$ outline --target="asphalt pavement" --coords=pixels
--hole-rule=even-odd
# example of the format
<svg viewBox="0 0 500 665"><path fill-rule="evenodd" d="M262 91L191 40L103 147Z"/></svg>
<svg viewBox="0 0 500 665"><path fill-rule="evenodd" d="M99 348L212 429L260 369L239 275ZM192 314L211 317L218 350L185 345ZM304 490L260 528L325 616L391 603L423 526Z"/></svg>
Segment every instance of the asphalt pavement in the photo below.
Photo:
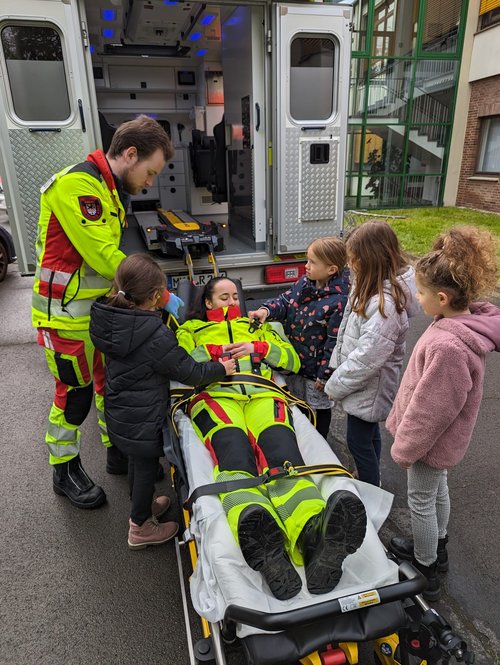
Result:
<svg viewBox="0 0 500 665"><path fill-rule="evenodd" d="M94 410L82 427L82 461L90 476L107 491L108 503L96 511L84 511L73 508L65 498L53 494L44 436L54 386L29 318L33 277L22 277L13 264L0 288L0 493L1 499L0 558L0 665L185 665L189 663L178 573L173 543L140 551L129 551L127 537L129 503L126 478L105 473L105 451L100 443ZM450 571L444 580L443 600L434 605L477 651L476 665L498 665L500 661L499 544L500 538L499 506L500 353L488 356L484 400L471 446L465 460L449 476L452 504L449 538ZM389 436L385 434L382 474L383 487L395 494L394 508L380 535L385 543L391 534L409 533L405 473L389 460ZM348 461L341 444L344 422L342 416L337 417L329 437L340 457ZM410 348L429 322L422 314L413 321L409 338ZM156 488L174 496L168 479ZM230 664L244 664L242 658L233 655L229 659ZM371 653L361 663L372 663Z"/></svg>

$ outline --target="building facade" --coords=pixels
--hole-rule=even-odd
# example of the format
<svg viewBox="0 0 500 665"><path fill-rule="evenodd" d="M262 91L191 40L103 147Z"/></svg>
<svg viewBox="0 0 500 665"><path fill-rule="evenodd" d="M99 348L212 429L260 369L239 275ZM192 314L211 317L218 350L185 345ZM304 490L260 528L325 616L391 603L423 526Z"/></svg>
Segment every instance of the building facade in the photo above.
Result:
<svg viewBox="0 0 500 665"><path fill-rule="evenodd" d="M350 96L346 191L345 209L434 206L443 204L466 23L468 0L447 0L443 3L432 0L357 0L350 3L354 11L354 24Z"/></svg>
<svg viewBox="0 0 500 665"><path fill-rule="evenodd" d="M476 29L473 36L470 57L466 71L467 75L468 88L460 98L464 101L463 107L468 109L463 139L463 148L455 199L456 205L489 211L500 212L500 0L481 0L481 2L472 2L469 10ZM455 191L450 191L451 203Z"/></svg>

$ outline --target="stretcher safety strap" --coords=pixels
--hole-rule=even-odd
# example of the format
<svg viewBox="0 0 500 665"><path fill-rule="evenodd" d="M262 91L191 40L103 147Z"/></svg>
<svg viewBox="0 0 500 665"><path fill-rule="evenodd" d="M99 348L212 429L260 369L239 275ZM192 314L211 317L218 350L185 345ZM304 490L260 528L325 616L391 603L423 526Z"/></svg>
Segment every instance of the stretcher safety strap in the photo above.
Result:
<svg viewBox="0 0 500 665"><path fill-rule="evenodd" d="M282 478L294 478L316 474L339 476L353 478L352 474L343 466L334 464L327 464L294 466L286 461L282 467L275 467L260 475L255 477L237 479L237 480L217 482L201 486L195 489L185 501L184 506L185 510L190 510L197 499L203 496L225 493L237 490L255 487Z"/></svg>
<svg viewBox="0 0 500 665"><path fill-rule="evenodd" d="M235 385L263 387L278 394L287 402L288 406L296 406L303 411L313 425L316 426L316 414L314 409L306 402L298 398L291 393L288 388L280 386L273 381L261 376L257 376L253 374L238 373L238 374L226 376L223 380L217 382L218 385L223 386ZM170 417L174 431L178 434L174 418L175 411L179 408L186 411L187 407L193 396L197 394L198 390L191 388L179 388L171 391L171 396L174 401L170 409ZM199 389L203 390L207 387Z"/></svg>

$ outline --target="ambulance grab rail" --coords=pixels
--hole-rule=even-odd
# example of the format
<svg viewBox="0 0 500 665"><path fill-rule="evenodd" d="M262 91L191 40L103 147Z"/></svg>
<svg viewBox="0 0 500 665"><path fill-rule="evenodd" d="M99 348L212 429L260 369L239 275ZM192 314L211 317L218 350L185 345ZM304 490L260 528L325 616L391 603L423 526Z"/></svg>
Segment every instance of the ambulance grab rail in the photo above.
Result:
<svg viewBox="0 0 500 665"><path fill-rule="evenodd" d="M308 624L328 616L334 616L346 613L340 599L334 599L304 607L277 613L268 613L243 607L238 605L229 605L226 609L224 617L224 623L233 622L244 624L266 631L278 631L287 630L296 626ZM400 577L406 578L396 583L376 589L380 601L370 606L385 604L417 595L427 587L427 579L408 562L404 561L399 566ZM359 594L351 594L355 596Z"/></svg>

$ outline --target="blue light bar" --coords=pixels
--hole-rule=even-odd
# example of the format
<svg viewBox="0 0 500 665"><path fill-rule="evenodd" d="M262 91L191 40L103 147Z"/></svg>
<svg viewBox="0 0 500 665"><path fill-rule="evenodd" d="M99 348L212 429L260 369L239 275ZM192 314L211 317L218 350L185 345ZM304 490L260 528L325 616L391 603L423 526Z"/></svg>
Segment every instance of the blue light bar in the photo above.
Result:
<svg viewBox="0 0 500 665"><path fill-rule="evenodd" d="M112 9L103 9L101 13L102 19L106 21L115 21L116 19L116 10Z"/></svg>
<svg viewBox="0 0 500 665"><path fill-rule="evenodd" d="M163 4L168 5L174 5L178 4L178 0L163 0Z"/></svg>
<svg viewBox="0 0 500 665"><path fill-rule="evenodd" d="M189 37L190 40L193 41L199 40L202 36L202 33L200 32L194 32L196 33L192 33Z"/></svg>
<svg viewBox="0 0 500 665"><path fill-rule="evenodd" d="M196 52L197 57L198 56L203 56L207 54L208 49L201 49Z"/></svg>
<svg viewBox="0 0 500 665"><path fill-rule="evenodd" d="M106 28L102 30L102 36L105 38L112 38L114 35L114 30L110 28Z"/></svg>
<svg viewBox="0 0 500 665"><path fill-rule="evenodd" d="M209 25L213 22L216 17L216 15L207 14L198 22L202 25Z"/></svg>

